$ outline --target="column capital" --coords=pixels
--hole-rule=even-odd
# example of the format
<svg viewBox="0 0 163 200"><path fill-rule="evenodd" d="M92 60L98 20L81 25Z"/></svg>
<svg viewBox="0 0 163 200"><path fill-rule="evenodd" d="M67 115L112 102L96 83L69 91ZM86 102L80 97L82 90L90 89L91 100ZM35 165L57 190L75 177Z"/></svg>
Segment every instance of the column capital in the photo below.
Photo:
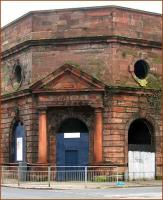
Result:
<svg viewBox="0 0 163 200"><path fill-rule="evenodd" d="M44 114L46 114L47 108L48 107L38 107L38 112Z"/></svg>
<svg viewBox="0 0 163 200"><path fill-rule="evenodd" d="M95 108L94 112L97 113L102 113L102 107L99 107Z"/></svg>

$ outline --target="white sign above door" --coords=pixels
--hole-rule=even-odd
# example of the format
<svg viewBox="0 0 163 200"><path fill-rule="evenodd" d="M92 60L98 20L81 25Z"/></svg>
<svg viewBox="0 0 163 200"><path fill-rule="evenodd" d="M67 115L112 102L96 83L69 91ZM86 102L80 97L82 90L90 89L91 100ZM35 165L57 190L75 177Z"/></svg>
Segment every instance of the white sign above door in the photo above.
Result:
<svg viewBox="0 0 163 200"><path fill-rule="evenodd" d="M80 132L74 132L72 133L64 133L64 138L80 138Z"/></svg>

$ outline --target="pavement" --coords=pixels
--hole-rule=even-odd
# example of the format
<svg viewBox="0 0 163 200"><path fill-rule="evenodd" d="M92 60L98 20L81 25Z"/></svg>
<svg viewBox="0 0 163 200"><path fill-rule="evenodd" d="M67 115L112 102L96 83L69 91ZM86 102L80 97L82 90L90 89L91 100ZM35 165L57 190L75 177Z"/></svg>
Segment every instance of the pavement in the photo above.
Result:
<svg viewBox="0 0 163 200"><path fill-rule="evenodd" d="M48 190L40 189L24 189L20 188L4 187L1 188L2 199L27 199L43 199L41 200L50 199L82 199L80 200L89 199L100 199L98 200L107 199L158 199L162 199L162 187L160 186L158 187L139 187L119 188L99 189L76 189L58 190L52 189Z"/></svg>
<svg viewBox="0 0 163 200"><path fill-rule="evenodd" d="M1 184L1 186L7 187L11 187L29 189L56 189L60 190L75 189L86 189L84 188L91 189L100 189L115 188L119 188L138 187L153 187L162 186L162 180L150 180L146 181L137 181L121 182L123 181L118 182L118 184L115 182L98 182L94 183L90 182L85 183L83 182L51 182L49 187L48 182L43 183L33 182L21 182L19 186L18 183L11 183Z"/></svg>

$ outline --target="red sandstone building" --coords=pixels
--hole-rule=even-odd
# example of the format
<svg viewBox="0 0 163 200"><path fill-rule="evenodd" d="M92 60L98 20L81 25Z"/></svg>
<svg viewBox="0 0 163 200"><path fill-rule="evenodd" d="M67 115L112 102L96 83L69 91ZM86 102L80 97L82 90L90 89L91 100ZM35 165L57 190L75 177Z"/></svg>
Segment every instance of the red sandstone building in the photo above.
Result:
<svg viewBox="0 0 163 200"><path fill-rule="evenodd" d="M161 170L162 162L161 158L162 136L161 111L160 107L161 93L161 76L162 72L161 61L161 15L137 10L112 6L107 7L101 7L55 10L30 12L9 24L2 29L2 116L1 124L2 134L2 148L3 164L15 164L22 161L30 165L34 164L53 165L112 165L119 166L119 171L129 173L132 179L133 173L147 172L146 177L153 178L161 176Z"/></svg>

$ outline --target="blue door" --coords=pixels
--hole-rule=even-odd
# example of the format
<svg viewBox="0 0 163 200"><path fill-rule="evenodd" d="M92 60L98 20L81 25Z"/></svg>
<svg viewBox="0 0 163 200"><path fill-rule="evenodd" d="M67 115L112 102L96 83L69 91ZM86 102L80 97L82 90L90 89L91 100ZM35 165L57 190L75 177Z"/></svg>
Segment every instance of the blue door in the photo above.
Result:
<svg viewBox="0 0 163 200"><path fill-rule="evenodd" d="M85 168L83 167L88 165L88 159L89 139L89 134L87 133L80 133L80 137L76 138L66 138L64 133L58 133L56 137L57 141L56 142L56 148L57 152L56 156L57 170L57 180L62 181L69 180L74 181L72 180L77 180L79 176L78 177L79 172ZM84 178L84 174L83 172L83 176ZM80 177L82 176L81 174Z"/></svg>
<svg viewBox="0 0 163 200"><path fill-rule="evenodd" d="M65 153L65 166L77 166L78 164L78 150L66 150Z"/></svg>
<svg viewBox="0 0 163 200"><path fill-rule="evenodd" d="M78 164L78 150L66 150L65 153L65 174L64 181L74 181L78 180L79 169L81 171L80 167L78 170L78 167L76 167Z"/></svg>
<svg viewBox="0 0 163 200"><path fill-rule="evenodd" d="M66 138L64 137L64 133L58 133L57 136L56 149L57 153L56 156L56 160L57 166L69 166L67 165L74 166L84 166L88 165L88 158L89 140L88 133L80 133L80 138Z"/></svg>

